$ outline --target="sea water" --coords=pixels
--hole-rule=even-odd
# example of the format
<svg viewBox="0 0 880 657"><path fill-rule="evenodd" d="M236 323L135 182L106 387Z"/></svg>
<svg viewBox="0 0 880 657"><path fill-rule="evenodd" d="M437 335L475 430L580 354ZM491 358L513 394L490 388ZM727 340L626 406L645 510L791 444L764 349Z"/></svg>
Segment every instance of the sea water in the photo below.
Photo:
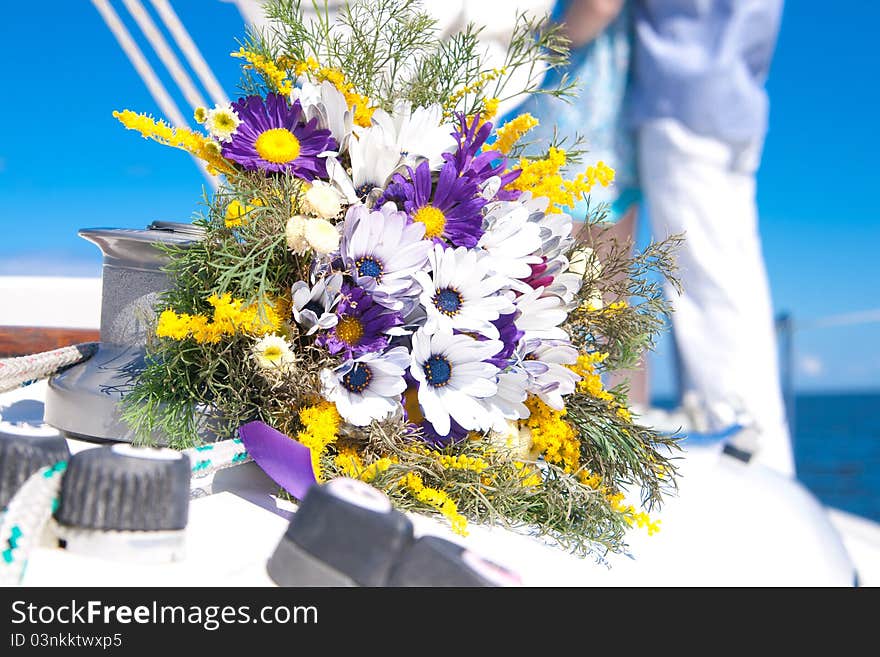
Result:
<svg viewBox="0 0 880 657"><path fill-rule="evenodd" d="M824 504L880 522L880 393L823 394L799 394L795 400L794 450L798 477Z"/></svg>
<svg viewBox="0 0 880 657"><path fill-rule="evenodd" d="M795 398L793 438L797 477L823 504L880 522L880 392L867 393L800 393ZM668 398L652 399L652 405L661 408L670 409L675 407L675 401Z"/></svg>

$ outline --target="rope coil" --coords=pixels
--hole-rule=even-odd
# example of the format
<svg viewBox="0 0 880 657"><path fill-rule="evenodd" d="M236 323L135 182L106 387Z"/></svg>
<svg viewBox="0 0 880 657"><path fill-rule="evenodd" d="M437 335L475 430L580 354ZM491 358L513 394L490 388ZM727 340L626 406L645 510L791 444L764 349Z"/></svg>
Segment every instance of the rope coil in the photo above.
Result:
<svg viewBox="0 0 880 657"><path fill-rule="evenodd" d="M54 374L63 368L80 363L92 357L97 352L98 343L85 343L82 344L26 356L0 359L0 393L6 392L50 376Z"/></svg>

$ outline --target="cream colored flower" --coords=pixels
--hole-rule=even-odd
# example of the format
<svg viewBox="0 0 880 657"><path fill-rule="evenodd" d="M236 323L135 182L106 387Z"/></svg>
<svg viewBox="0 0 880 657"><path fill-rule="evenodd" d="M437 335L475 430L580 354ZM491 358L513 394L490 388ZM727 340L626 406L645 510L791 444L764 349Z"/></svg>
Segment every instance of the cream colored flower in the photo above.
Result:
<svg viewBox="0 0 880 657"><path fill-rule="evenodd" d="M303 208L308 214L327 219L336 217L341 213L344 200L345 200L341 193L332 185L326 182L320 181L314 181L304 195L304 201Z"/></svg>
<svg viewBox="0 0 880 657"><path fill-rule="evenodd" d="M295 355L291 349L291 345L283 338L273 335L269 335L257 341L253 348L254 357L259 366L265 370L269 370L286 371L295 361Z"/></svg>
<svg viewBox="0 0 880 657"><path fill-rule="evenodd" d="M318 218L311 218L306 220L305 231L305 237L309 245L317 254L326 254L331 253L337 250L340 242L340 235L335 225L324 219Z"/></svg>
<svg viewBox="0 0 880 657"><path fill-rule="evenodd" d="M573 252L570 258L568 271L581 276L592 289L587 302L591 309L599 310L604 306L601 293L597 286L602 270L601 264L593 249L589 247L580 247Z"/></svg>
<svg viewBox="0 0 880 657"><path fill-rule="evenodd" d="M296 253L301 254L305 253L309 246L306 236L306 226L309 219L301 215L294 215L288 220L285 230L286 238L288 247Z"/></svg>
<svg viewBox="0 0 880 657"><path fill-rule="evenodd" d="M512 457L517 460L534 460L537 456L537 452L533 449L533 445L530 429L526 426L520 427L518 421L514 420L507 420L507 429L504 431L493 431L488 434L488 439L490 443L500 448L509 450Z"/></svg>

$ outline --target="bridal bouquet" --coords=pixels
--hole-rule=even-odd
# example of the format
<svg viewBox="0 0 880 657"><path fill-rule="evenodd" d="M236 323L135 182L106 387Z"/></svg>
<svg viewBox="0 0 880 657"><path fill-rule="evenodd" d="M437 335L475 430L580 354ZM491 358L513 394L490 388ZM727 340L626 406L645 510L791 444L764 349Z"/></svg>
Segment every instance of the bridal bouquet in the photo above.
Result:
<svg viewBox="0 0 880 657"><path fill-rule="evenodd" d="M270 28L251 35L233 55L243 60L243 95L234 102L194 112L204 131L190 131L125 110L114 114L127 128L197 156L221 181L197 221L205 237L191 246L169 250L172 287L162 299L146 365L125 399L125 416L145 439L159 431L177 448L198 444L207 422L216 436L233 437L239 426L258 419L309 448L315 479L351 476L380 487L403 508L441 513L462 534L469 519L529 526L580 552L623 549L627 526L657 527L644 511L676 483L669 452L675 440L636 424L628 407L625 385L606 390L603 373L633 365L662 325L665 306L651 272L671 273L670 243L656 244L634 257L628 245L601 247L589 241L603 210L575 219L564 212L596 185L612 185L613 171L601 162L590 163L576 179L564 180L559 170L584 155L576 143L529 144L525 135L537 122L527 114L493 124L500 102L538 89L539 67L563 64L566 42L549 24L521 18L502 67L485 69L474 27L440 41L430 19L413 0L352 1L334 20L325 13L307 21L295 0L272 0L266 4ZM624 501L624 489L643 493L635 505Z"/></svg>

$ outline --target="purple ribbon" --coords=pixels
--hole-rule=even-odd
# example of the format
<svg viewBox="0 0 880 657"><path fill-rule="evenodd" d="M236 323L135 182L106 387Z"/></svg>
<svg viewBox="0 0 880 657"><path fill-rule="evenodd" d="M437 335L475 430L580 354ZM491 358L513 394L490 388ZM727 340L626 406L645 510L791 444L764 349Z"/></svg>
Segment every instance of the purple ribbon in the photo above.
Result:
<svg viewBox="0 0 880 657"><path fill-rule="evenodd" d="M311 451L306 446L260 421L254 421L239 427L239 434L250 456L275 482L301 501L311 486L317 483L312 464Z"/></svg>

